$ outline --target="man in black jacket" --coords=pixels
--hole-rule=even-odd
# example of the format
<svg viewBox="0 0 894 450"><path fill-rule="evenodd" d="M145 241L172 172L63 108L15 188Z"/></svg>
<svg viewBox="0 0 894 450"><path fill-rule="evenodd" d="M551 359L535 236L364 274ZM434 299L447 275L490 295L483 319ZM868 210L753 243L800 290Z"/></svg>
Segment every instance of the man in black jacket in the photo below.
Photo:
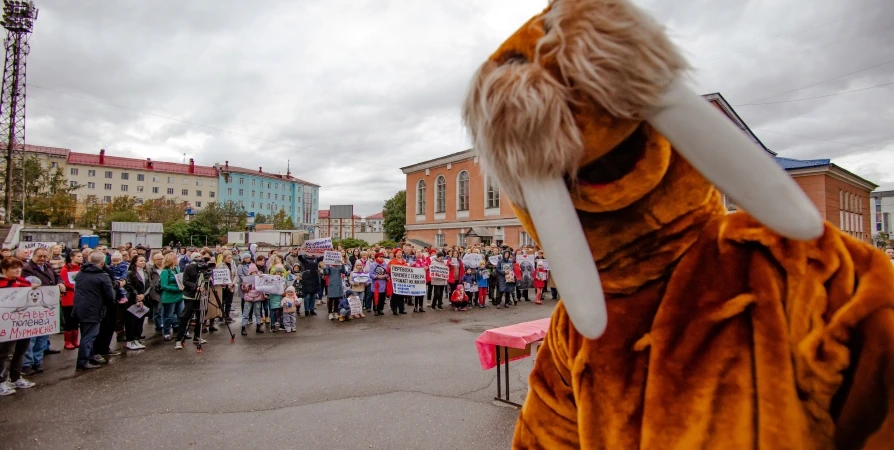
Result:
<svg viewBox="0 0 894 450"><path fill-rule="evenodd" d="M32 254L30 261L24 263L22 274L23 277L34 277L40 280L40 286L58 286L63 295L66 289L62 279L48 263L49 255L47 248L39 247ZM50 348L49 335L32 337L29 349L25 352L23 367L23 374L27 375L43 372L42 366L43 356L46 354L56 354L61 351Z"/></svg>
<svg viewBox="0 0 894 450"><path fill-rule="evenodd" d="M200 338L200 333L202 326L202 321L200 316L199 293L198 289L199 273L198 265L203 259L199 253L193 253L191 257L191 262L184 267L183 276L183 292L184 308L180 317L179 328L175 346L176 349L182 349L185 342L190 320L195 316L195 324L193 337L193 341L196 345L205 343L205 340Z"/></svg>
<svg viewBox="0 0 894 450"><path fill-rule="evenodd" d="M116 301L111 279L103 269L105 264L105 256L102 252L96 251L89 255L87 262L76 276L73 316L79 321L81 340L77 360L76 369L95 369L105 360L99 355L94 353L94 345L100 330L100 325L106 315L107 311L115 311Z"/></svg>

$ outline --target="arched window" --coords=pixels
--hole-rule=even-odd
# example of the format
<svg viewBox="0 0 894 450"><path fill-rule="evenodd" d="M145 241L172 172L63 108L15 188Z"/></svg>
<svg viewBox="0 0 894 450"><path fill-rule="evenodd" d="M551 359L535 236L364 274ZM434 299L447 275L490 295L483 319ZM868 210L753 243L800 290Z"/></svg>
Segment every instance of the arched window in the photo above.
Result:
<svg viewBox="0 0 894 450"><path fill-rule="evenodd" d="M500 208L500 190L492 177L486 176L486 189L485 208L489 209L496 208Z"/></svg>
<svg viewBox="0 0 894 450"><path fill-rule="evenodd" d="M446 178L442 175L437 177L436 182L436 213L446 213Z"/></svg>
<svg viewBox="0 0 894 450"><path fill-rule="evenodd" d="M457 180L457 211L469 211L469 203L470 177L468 171L463 171L459 173Z"/></svg>
<svg viewBox="0 0 894 450"><path fill-rule="evenodd" d="M416 215L425 215L426 207L426 184L424 180L419 180L417 184Z"/></svg>

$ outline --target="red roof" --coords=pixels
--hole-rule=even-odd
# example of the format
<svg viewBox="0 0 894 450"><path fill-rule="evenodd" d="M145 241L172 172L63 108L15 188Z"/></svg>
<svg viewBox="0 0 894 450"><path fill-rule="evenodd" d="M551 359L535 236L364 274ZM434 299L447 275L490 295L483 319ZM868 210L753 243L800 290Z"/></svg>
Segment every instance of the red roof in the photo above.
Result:
<svg viewBox="0 0 894 450"><path fill-rule="evenodd" d="M330 210L319 210L318 214L318 218L321 219L329 219ZM361 217L355 214L353 217L355 219L361 219Z"/></svg>
<svg viewBox="0 0 894 450"><path fill-rule="evenodd" d="M379 220L384 219L383 214L383 212L381 212L367 217L364 219L371 220Z"/></svg>
<svg viewBox="0 0 894 450"><path fill-rule="evenodd" d="M278 180L281 180L299 183L306 185L317 187L321 187L319 185L288 175L277 174L265 172L229 165L218 165L222 172L239 173Z"/></svg>
<svg viewBox="0 0 894 450"><path fill-rule="evenodd" d="M68 163L73 164L90 165L126 169L142 170L169 173L188 174L199 176L214 177L218 176L216 169L210 166L206 166L194 165L194 173L190 173L190 165L188 164L146 160L133 158L128 158L104 155L102 164L100 164L100 155L74 152L70 152L68 156Z"/></svg>
<svg viewBox="0 0 894 450"><path fill-rule="evenodd" d="M64 148L52 147L31 145L29 144L25 144L23 149L27 152L48 154L50 155L63 156L67 157L71 150Z"/></svg>

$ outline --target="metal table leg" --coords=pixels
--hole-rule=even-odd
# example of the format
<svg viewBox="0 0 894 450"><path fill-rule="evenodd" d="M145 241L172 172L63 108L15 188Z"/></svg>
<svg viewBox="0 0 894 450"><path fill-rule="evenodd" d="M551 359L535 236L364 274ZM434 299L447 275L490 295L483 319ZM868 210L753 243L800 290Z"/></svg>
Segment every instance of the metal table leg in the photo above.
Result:
<svg viewBox="0 0 894 450"><path fill-rule="evenodd" d="M497 397L494 397L494 400L517 407L521 407L520 404L510 401L509 374L509 364L510 360L509 355L509 348L507 347L495 346L498 393ZM501 348L503 353L502 357L505 367L505 398L503 398L503 392L502 375L500 370L501 358Z"/></svg>

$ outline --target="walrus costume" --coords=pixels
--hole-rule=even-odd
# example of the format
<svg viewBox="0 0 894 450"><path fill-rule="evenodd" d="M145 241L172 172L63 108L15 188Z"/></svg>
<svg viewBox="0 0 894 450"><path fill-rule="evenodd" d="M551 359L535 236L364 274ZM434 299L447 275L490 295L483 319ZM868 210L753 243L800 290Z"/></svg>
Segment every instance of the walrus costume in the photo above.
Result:
<svg viewBox="0 0 894 450"><path fill-rule="evenodd" d="M662 28L627 0L552 0L547 9L520 28L482 66L472 81L463 112L484 170L496 178L526 228L546 252L562 298L530 378L530 389L515 430L514 448L705 449L755 449L894 448L894 357L894 268L883 253L827 224L792 179L716 110L683 83L687 65ZM727 215L720 192L726 193L747 211Z"/></svg>

